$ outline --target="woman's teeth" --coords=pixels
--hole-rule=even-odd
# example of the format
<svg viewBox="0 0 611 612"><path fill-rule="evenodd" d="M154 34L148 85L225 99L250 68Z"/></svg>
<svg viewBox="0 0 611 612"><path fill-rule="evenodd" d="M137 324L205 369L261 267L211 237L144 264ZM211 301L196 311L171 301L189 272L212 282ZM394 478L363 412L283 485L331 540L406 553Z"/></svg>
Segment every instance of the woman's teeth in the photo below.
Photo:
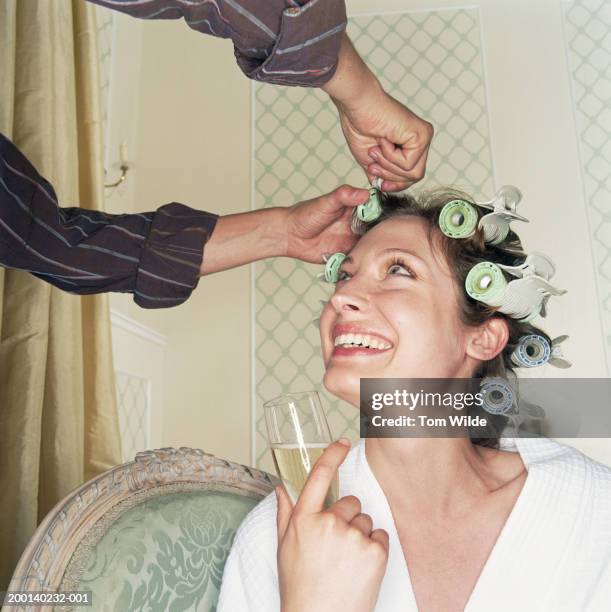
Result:
<svg viewBox="0 0 611 612"><path fill-rule="evenodd" d="M342 334L335 337L334 344L335 347L341 346L342 347L364 347L373 349L384 350L391 348L391 344L379 338L364 334L357 334L349 333L347 334Z"/></svg>

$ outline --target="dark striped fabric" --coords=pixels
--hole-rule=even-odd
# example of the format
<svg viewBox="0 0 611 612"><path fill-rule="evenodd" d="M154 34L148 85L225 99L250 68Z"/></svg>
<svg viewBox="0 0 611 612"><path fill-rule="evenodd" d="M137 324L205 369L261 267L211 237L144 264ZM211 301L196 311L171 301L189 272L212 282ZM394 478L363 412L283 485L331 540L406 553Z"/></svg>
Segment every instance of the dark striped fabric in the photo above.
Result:
<svg viewBox="0 0 611 612"><path fill-rule="evenodd" d="M238 65L248 77L269 83L308 86L320 86L330 79L336 70L341 37L346 25L346 13L344 0L90 0L94 3L144 19L183 19L191 28L207 34L232 40Z"/></svg>
<svg viewBox="0 0 611 612"><path fill-rule="evenodd" d="M133 292L135 302L145 308L171 307L186 301L197 284L204 246L215 226L218 215L193 209L178 203L170 203L151 213L114 215L78 208L60 208L53 188L10 141L0 134L0 266L24 270L71 293ZM330 79L337 66L341 35L347 25L344 0L90 0L94 3L144 19L184 19L190 27L203 33L232 40L238 65L248 77L269 83L306 86L320 86Z"/></svg>
<svg viewBox="0 0 611 612"><path fill-rule="evenodd" d="M24 270L66 291L79 294L107 292L133 292L135 302L146 309L175 306L186 300L197 285L204 247L215 226L218 216L177 203L166 204L153 213L113 215L74 207L64 208L59 207L54 189L36 170L20 151L0 133L0 266Z"/></svg>

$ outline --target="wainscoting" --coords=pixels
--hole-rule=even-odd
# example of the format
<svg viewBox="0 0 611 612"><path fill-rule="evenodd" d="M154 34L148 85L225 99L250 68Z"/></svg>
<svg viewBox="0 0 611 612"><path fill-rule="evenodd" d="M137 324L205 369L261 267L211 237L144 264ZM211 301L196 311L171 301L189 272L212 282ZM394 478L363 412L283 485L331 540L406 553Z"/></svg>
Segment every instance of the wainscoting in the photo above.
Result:
<svg viewBox="0 0 611 612"><path fill-rule="evenodd" d="M167 338L149 327L145 326L119 311L111 309L111 316L116 383L123 461L131 460L140 451L161 446L162 414L164 391L165 361Z"/></svg>

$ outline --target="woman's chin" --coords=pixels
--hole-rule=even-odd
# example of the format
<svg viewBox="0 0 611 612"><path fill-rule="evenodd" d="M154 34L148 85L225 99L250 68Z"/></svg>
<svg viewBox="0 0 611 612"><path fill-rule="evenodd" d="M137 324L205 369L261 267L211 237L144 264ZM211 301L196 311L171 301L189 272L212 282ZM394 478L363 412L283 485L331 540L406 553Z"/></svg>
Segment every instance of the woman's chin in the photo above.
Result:
<svg viewBox="0 0 611 612"><path fill-rule="evenodd" d="M351 372L342 371L338 368L332 367L326 370L323 379L323 384L327 391L336 397L356 407L359 405L360 389L360 378Z"/></svg>

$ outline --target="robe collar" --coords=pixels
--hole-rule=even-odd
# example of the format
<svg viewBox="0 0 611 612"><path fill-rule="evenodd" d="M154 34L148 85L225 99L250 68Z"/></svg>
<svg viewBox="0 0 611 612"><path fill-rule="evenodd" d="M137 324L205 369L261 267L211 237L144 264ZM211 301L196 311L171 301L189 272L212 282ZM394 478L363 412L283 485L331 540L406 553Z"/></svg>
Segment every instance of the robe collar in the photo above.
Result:
<svg viewBox="0 0 611 612"><path fill-rule="evenodd" d="M542 586L551 582L558 570L557 561L565 556L567 549L566 539L561 535L574 529L581 510L578 496L567 500L562 495L562 485L566 485L567 471L562 469L562 457L575 450L546 438L506 438L501 441L500 449L519 453L528 472L524 485L475 585L464 611L477 612L528 610L542 610L547 592ZM389 534L389 558L386 572L381 586L376 612L418 612L407 565L389 504L367 461L364 440L360 440L340 469L340 496L356 495L362 502L362 511L372 517L375 528L384 528ZM540 599L539 603L533 599L533 594Z"/></svg>

